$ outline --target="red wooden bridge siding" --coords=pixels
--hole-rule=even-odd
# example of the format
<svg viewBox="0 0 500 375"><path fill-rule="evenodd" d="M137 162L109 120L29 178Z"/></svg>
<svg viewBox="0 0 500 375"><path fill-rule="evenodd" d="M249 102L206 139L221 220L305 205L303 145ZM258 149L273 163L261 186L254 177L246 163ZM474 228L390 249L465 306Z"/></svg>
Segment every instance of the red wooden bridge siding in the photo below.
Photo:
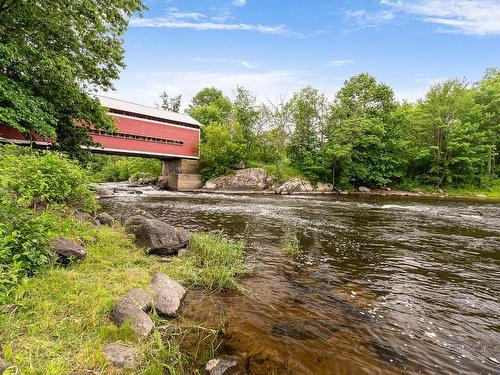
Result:
<svg viewBox="0 0 500 375"><path fill-rule="evenodd" d="M199 159L199 150L200 124L189 116L119 100L105 97L98 97L104 107L108 108L108 113L114 117L117 130L113 133L96 130L91 130L91 137L102 146L90 149L94 152L121 155L153 157L163 159ZM16 143L27 143L22 134L14 129L0 124L0 137ZM37 139L36 143L40 145L48 145L43 140Z"/></svg>

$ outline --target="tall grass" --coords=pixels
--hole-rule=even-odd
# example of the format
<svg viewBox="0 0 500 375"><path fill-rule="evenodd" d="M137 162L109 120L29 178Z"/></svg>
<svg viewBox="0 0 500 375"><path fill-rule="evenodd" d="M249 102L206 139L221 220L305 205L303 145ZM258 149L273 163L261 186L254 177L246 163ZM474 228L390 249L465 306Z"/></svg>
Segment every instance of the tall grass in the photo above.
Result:
<svg viewBox="0 0 500 375"><path fill-rule="evenodd" d="M300 252L300 242L298 237L296 233L294 232L287 232L284 237L282 241L282 251L286 254L290 256L297 256Z"/></svg>
<svg viewBox="0 0 500 375"><path fill-rule="evenodd" d="M207 287L213 290L221 290L226 289L239 288L238 280L245 272L244 257L243 259L245 244L241 241L230 241L224 238L222 234L202 233L196 233L192 235L187 255L183 257L174 259L174 261L167 265L166 272L170 274L174 277L188 283L194 284Z"/></svg>

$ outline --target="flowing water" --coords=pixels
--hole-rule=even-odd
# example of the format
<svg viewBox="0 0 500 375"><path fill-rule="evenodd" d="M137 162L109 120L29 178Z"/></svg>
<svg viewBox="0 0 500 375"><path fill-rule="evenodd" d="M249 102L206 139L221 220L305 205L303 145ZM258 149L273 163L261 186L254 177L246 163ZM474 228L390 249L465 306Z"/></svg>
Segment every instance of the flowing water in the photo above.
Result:
<svg viewBox="0 0 500 375"><path fill-rule="evenodd" d="M187 307L192 315L202 316L222 310L228 325L222 353L235 354L244 359L248 374L500 374L500 207L499 203L470 200L459 201L387 197L221 195L163 192L141 187L141 195L134 188L130 191L118 191L118 197L103 201L103 205L112 213L138 208L148 211L167 222L190 230L223 231L228 237L247 240L247 262L255 271L242 282L252 293L244 294L234 292L191 298ZM294 258L283 254L281 241L292 233L300 239L300 255Z"/></svg>

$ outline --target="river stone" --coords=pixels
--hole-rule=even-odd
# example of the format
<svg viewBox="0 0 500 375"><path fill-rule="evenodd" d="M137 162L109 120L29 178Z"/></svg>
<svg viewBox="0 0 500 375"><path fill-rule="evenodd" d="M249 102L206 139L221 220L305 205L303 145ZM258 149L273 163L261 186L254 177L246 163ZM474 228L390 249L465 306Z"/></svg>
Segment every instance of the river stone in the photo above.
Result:
<svg viewBox="0 0 500 375"><path fill-rule="evenodd" d="M321 192L332 192L335 190L333 185L329 183L323 183L319 182L317 186L316 191Z"/></svg>
<svg viewBox="0 0 500 375"><path fill-rule="evenodd" d="M236 171L235 175L227 175L218 177L207 181L203 188L210 190L265 190L269 185L268 174L263 168L249 168Z"/></svg>
<svg viewBox="0 0 500 375"><path fill-rule="evenodd" d="M186 246L189 242L190 234L186 230L172 226L157 219L151 219L141 216L132 216L126 220L125 225L128 231L135 234L136 242L140 246L148 249L151 254L162 255L169 255L177 253L178 250Z"/></svg>
<svg viewBox="0 0 500 375"><path fill-rule="evenodd" d="M297 178L291 178L284 183L275 190L276 193L281 195L288 194L298 193L311 192L314 190L311 184L308 180Z"/></svg>
<svg viewBox="0 0 500 375"><path fill-rule="evenodd" d="M74 216L77 221L88 222L94 223L94 217L88 213L86 212L81 212L77 211L79 212L75 212Z"/></svg>
<svg viewBox="0 0 500 375"><path fill-rule="evenodd" d="M52 247L55 253L59 256L62 263L67 264L72 260L80 261L84 259L86 255L86 251L85 248L74 241L66 238L59 237L54 240Z"/></svg>
<svg viewBox="0 0 500 375"><path fill-rule="evenodd" d="M120 298L113 308L111 313L111 317L114 322L122 326L125 322L130 321L132 330L136 333L144 337L148 336L154 327L154 324L150 317L145 312L145 310L149 309L152 303L151 299L143 289L132 289Z"/></svg>
<svg viewBox="0 0 500 375"><path fill-rule="evenodd" d="M102 349L104 357L114 366L120 368L134 368L136 365L136 354L134 350L129 346L123 343L119 342L104 344Z"/></svg>
<svg viewBox="0 0 500 375"><path fill-rule="evenodd" d="M100 198L107 198L112 197L114 196L114 192L111 190L103 188L98 188L95 190L99 197Z"/></svg>
<svg viewBox="0 0 500 375"><path fill-rule="evenodd" d="M370 193L371 192L369 188L363 186L359 186L361 187L358 187L358 192L366 193Z"/></svg>
<svg viewBox="0 0 500 375"><path fill-rule="evenodd" d="M238 362L237 359L228 357L226 358L221 357L219 358L215 358L208 361L205 368L209 373L209 375L223 375L228 374L231 369L237 366Z"/></svg>
<svg viewBox="0 0 500 375"><path fill-rule="evenodd" d="M475 197L480 198L487 198L487 195L483 194L476 194Z"/></svg>
<svg viewBox="0 0 500 375"><path fill-rule="evenodd" d="M101 224L105 225L110 226L113 224L114 220L114 218L106 212L103 212L99 214L98 213L97 218Z"/></svg>
<svg viewBox="0 0 500 375"><path fill-rule="evenodd" d="M169 188L168 184L169 180L168 176L160 176L158 177L157 186L162 190L168 190Z"/></svg>
<svg viewBox="0 0 500 375"><path fill-rule="evenodd" d="M169 317L173 317L177 316L183 297L184 298L186 291L179 283L162 273L154 273L152 279L150 286L150 289L153 293L153 304L158 314Z"/></svg>

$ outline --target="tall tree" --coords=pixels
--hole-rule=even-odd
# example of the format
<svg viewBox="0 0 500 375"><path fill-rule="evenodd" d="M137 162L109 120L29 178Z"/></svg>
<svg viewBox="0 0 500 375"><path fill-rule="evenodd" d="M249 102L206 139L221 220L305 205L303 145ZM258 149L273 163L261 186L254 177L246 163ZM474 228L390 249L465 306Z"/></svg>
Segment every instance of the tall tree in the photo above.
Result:
<svg viewBox="0 0 500 375"><path fill-rule="evenodd" d="M243 135L246 142L246 155L250 155L253 151L255 147L255 128L259 115L259 111L256 102L256 98L248 90L241 86L238 85L234 93L234 97L232 105L232 116L233 120L239 123L242 129Z"/></svg>
<svg viewBox="0 0 500 375"><path fill-rule="evenodd" d="M326 115L327 102L325 97L312 87L307 87L296 93L288 103L288 109L290 113L294 128L290 138L288 150L288 155L292 165L299 169L312 179L316 180L321 176L322 162L322 146L325 141Z"/></svg>
<svg viewBox="0 0 500 375"><path fill-rule="evenodd" d="M393 112L397 108L393 92L387 85L378 83L375 78L367 74L360 74L345 82L337 94L331 111L328 144L325 151L334 184L340 181L341 185L364 184L385 185L401 175L401 161L398 154L400 146L395 141L394 134L400 125L397 116L393 116Z"/></svg>
<svg viewBox="0 0 500 375"><path fill-rule="evenodd" d="M481 106L475 103L474 92L461 80L454 79L433 85L428 92L424 100L420 101L416 108L412 123L413 139L418 143L414 153L416 156L412 163L417 167L416 172L424 177L426 181L439 186L447 184L460 184L477 179L480 174L484 173L489 155L489 149L486 143L486 132L480 128L483 121L483 114Z"/></svg>
<svg viewBox="0 0 500 375"><path fill-rule="evenodd" d="M88 136L88 128L92 126L109 130L113 128L112 122L96 99L87 93L111 89L113 80L117 79L119 71L124 65L123 59L122 36L126 29L131 15L144 9L141 0L101 0L53 1L5 0L0 2L0 121L23 132L28 138L34 131L43 137L50 137L60 149L68 152L74 156L83 156L79 145L93 145L92 139Z"/></svg>
<svg viewBox="0 0 500 375"><path fill-rule="evenodd" d="M193 97L191 102L186 111L189 114L203 125L208 125L212 123L224 123L228 122L231 111L231 101L219 90L213 87L205 88L200 91Z"/></svg>
<svg viewBox="0 0 500 375"><path fill-rule="evenodd" d="M159 107L165 110L178 113L180 110L182 98L182 94L172 97L170 97L166 91L163 91L160 95L161 103Z"/></svg>

